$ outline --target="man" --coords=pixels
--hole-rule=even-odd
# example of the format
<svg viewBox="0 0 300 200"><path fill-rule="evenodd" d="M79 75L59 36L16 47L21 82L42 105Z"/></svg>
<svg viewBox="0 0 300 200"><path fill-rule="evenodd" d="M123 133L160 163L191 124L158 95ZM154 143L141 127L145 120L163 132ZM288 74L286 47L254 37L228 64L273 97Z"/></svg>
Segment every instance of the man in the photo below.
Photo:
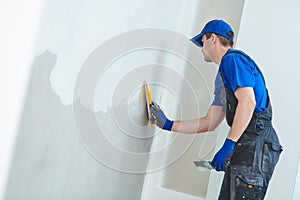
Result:
<svg viewBox="0 0 300 200"><path fill-rule="evenodd" d="M263 75L253 60L242 51L233 49L233 43L234 33L231 27L227 23L222 20L212 20L206 24L200 33L191 39L197 46L202 47L202 51L205 61L216 63L219 67L215 82L215 97L205 117L197 119L185 121L173 121L168 119L157 104L153 103L151 107L151 113L157 126L166 130L185 133L200 133L214 130L221 122L225 116L230 129L226 139L222 147L215 155L211 163L216 170L225 172L219 199L263 199L264 197L275 166L279 158L282 148L276 133L272 126L272 111L270 102Z"/></svg>

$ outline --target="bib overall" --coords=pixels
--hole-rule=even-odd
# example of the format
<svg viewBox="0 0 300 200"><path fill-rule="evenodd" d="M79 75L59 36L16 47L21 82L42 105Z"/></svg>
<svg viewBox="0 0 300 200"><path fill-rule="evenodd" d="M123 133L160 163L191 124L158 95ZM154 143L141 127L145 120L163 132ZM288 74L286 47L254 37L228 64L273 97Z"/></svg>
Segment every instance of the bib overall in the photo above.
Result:
<svg viewBox="0 0 300 200"><path fill-rule="evenodd" d="M268 101L267 108L263 111L258 113L254 112L250 122L248 126L239 139L232 153L226 158L225 173L219 198L221 200L236 200L249 199L258 200L263 199L266 193L268 185L282 150L278 137L272 125L272 108L268 95ZM232 125L238 101L233 92L229 88L225 88L226 96L226 116L227 124L231 127ZM241 53L241 54L249 58L246 54ZM229 53L240 53L233 51ZM256 66L259 72L260 72L257 66Z"/></svg>

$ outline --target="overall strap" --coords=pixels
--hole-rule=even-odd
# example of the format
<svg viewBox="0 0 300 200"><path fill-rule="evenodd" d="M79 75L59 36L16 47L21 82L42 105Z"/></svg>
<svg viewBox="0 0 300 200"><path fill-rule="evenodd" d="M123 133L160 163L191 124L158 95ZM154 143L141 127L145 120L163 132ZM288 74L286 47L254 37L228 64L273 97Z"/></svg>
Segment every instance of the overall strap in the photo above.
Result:
<svg viewBox="0 0 300 200"><path fill-rule="evenodd" d="M232 49L231 50L224 55L224 56L231 53L236 53L242 55L252 62L256 68L259 73L260 73L264 83L266 86L265 80L263 74L253 59L252 59L246 54L244 52Z"/></svg>

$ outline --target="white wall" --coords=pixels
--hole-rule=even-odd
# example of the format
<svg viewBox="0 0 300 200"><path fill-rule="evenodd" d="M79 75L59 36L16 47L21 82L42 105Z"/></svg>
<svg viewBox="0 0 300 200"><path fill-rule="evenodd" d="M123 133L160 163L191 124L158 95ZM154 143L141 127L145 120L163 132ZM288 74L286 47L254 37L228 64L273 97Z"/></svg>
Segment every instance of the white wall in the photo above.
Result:
<svg viewBox="0 0 300 200"><path fill-rule="evenodd" d="M273 106L273 116L274 126L277 131L284 149L273 177L266 199L278 200L285 199L292 199L300 154L299 144L300 136L298 133L298 129L300 105L300 95L298 91L300 91L299 76L299 65L300 67L299 52L300 40L297 38L300 31L300 15L299 11L300 7L300 2L296 0L278 1L266 0L268 1L251 0L253 1L245 1L245 6L241 23L239 36L237 42L237 48L243 49L247 52L252 55L259 65L265 75Z"/></svg>
<svg viewBox="0 0 300 200"><path fill-rule="evenodd" d="M36 12L32 10L26 10L25 18L20 11L25 8L17 1L2 8L7 9L2 19L17 17L20 23L16 23L12 20L5 21L8 27L17 26L16 30L9 30L6 37L13 41L20 36L19 42L12 48L31 54L24 60L18 60L18 65L27 66L17 77L18 84L13 84L12 91L8 91L4 104L5 110L3 121L9 117L8 129L4 126L2 133L6 133L8 137L1 135L7 144L1 177L4 185L8 176L6 188L1 195L8 199L14 198L21 199L68 199L72 198L85 199L99 198L114 199L139 199L141 192L144 174L124 166L136 167L140 165L146 169L147 158L154 130L133 121L137 118L131 114L140 113L139 96L139 90L144 79L156 83L158 71L154 70L149 73L145 70L142 74L126 75L145 64L153 65L158 64L167 65L169 56L158 50L153 52L142 49L126 56L121 56L110 62L113 73L99 74L99 81L95 90L95 104L91 104L94 96L73 96L80 68L84 72L84 63L96 50L115 36L124 36L127 32L140 28L149 28L176 31L177 25L181 19L182 1L88 1L80 1L76 2L65 0L63 1L46 1L40 17L32 14ZM101 68L100 62L106 59L118 50L123 49L138 39L142 41L150 41L152 34L146 34L144 38L139 35L121 43L98 56L94 64L99 66L96 70ZM95 115L102 129L107 135L106 139L114 145L115 149L122 150L122 154L116 155L102 146L102 138L97 138L99 132L97 125L89 126ZM6 77L20 71L17 65L8 72L3 68L2 86L6 86L11 83ZM129 162L123 155L129 152L132 156L139 153L146 154L141 163ZM23 57L12 51L3 65L9 65L10 60ZM84 92L90 89L84 87L95 75L94 71L78 88L85 88ZM98 156L103 155L112 163L107 163ZM84 127L85 131L78 130L78 123ZM126 128L138 130L129 133ZM7 47L2 52L10 50L8 41ZM159 45L163 45L165 41L160 41L158 36ZM24 37L28 30L30 38ZM86 144L86 135L91 143ZM34 26L23 26L33 22ZM18 9L11 15L10 10ZM10 111L8 105L16 110ZM98 152L91 151L94 146ZM74 98L78 104L73 104ZM31 5L33 1L25 5ZM75 114L80 109L80 113ZM124 173L129 171L134 173Z"/></svg>
<svg viewBox="0 0 300 200"><path fill-rule="evenodd" d="M1 200L4 193L7 179L9 173L10 163L14 150L14 144L18 127L24 99L26 92L31 63L34 57L34 51L36 38L38 34L38 27L41 17L44 1L36 0L27 1L14 0L10 1L0 1L0 22L1 26L0 41L0 53L1 57L0 62L0 90L1 92L0 117L0 196Z"/></svg>
<svg viewBox="0 0 300 200"><path fill-rule="evenodd" d="M293 196L293 200L295 200L300 199L300 159L299 161L298 171L297 173L296 180L294 188Z"/></svg>

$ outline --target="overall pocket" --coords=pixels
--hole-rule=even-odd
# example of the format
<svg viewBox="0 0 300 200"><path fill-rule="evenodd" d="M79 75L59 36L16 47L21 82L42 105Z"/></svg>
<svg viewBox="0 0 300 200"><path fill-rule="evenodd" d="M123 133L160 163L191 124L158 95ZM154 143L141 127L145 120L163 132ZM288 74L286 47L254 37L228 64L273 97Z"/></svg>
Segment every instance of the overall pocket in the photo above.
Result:
<svg viewBox="0 0 300 200"><path fill-rule="evenodd" d="M237 165L252 166L253 164L255 152L256 146L253 142L247 143L249 142L241 142L237 143L233 152L233 154L231 158L230 165Z"/></svg>
<svg viewBox="0 0 300 200"><path fill-rule="evenodd" d="M282 152L282 148L279 144L275 144L270 142L265 142L263 146L262 157L262 171L268 173L273 173L275 167L279 159L280 153Z"/></svg>
<svg viewBox="0 0 300 200"><path fill-rule="evenodd" d="M262 199L263 195L263 178L258 176L256 176L238 175L236 178L236 183L235 181L236 187L236 195L235 199L238 200L243 200L241 199L250 200L255 200Z"/></svg>

